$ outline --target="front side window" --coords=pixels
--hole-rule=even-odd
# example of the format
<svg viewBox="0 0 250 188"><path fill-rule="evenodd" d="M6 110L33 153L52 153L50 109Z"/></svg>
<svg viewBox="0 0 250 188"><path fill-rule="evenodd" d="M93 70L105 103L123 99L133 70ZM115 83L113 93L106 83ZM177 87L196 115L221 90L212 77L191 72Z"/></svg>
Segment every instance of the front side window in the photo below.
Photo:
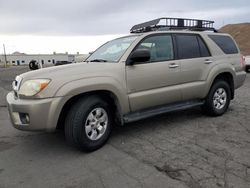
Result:
<svg viewBox="0 0 250 188"><path fill-rule="evenodd" d="M95 51L92 55L88 57L86 61L89 62L118 62L122 56L133 42L134 42L137 37L138 36L130 36L126 37L120 38L110 41L103 45Z"/></svg>
<svg viewBox="0 0 250 188"><path fill-rule="evenodd" d="M138 45L136 49L147 49L150 51L151 57L149 62L157 62L162 61L173 60L174 59L174 55L173 48L172 39L171 35L155 35L157 36L152 36L145 39Z"/></svg>

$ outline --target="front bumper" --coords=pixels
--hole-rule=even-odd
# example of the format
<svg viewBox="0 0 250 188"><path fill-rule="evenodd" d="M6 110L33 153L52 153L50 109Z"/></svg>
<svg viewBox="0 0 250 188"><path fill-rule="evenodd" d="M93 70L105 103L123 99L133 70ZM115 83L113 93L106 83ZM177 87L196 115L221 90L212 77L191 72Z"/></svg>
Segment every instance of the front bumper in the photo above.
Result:
<svg viewBox="0 0 250 188"><path fill-rule="evenodd" d="M35 131L46 131L50 132L55 130L56 128L58 119L63 106L67 100L69 98L65 97L60 97L41 99L16 99L14 95L14 92L10 92L6 97L7 101L10 118L12 123L14 127L20 130Z"/></svg>

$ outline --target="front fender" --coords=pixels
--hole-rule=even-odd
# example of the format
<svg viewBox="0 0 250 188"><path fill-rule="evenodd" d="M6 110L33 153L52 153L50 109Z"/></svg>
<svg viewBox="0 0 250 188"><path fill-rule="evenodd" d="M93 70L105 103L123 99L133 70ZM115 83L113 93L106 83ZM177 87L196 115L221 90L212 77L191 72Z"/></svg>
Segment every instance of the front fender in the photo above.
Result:
<svg viewBox="0 0 250 188"><path fill-rule="evenodd" d="M128 113L129 111L129 105L128 96L125 94L127 93L125 85L117 80L111 77L93 77L91 78L87 78L76 80L71 81L63 85L56 91L55 95L56 97L63 96L74 96L85 93L95 91L108 91L112 93L117 97L119 105L120 108L122 113Z"/></svg>

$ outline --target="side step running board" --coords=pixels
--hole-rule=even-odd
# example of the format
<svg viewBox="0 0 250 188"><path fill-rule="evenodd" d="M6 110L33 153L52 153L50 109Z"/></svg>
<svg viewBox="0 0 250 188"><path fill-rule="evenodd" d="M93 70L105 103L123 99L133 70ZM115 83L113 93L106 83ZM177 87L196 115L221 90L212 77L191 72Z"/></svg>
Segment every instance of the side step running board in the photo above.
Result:
<svg viewBox="0 0 250 188"><path fill-rule="evenodd" d="M190 101L178 103L170 104L171 105L162 106L141 111L133 112L123 116L124 123L128 123L144 119L151 117L169 112L183 110L194 107L203 105L204 103L205 102L200 100L198 101Z"/></svg>

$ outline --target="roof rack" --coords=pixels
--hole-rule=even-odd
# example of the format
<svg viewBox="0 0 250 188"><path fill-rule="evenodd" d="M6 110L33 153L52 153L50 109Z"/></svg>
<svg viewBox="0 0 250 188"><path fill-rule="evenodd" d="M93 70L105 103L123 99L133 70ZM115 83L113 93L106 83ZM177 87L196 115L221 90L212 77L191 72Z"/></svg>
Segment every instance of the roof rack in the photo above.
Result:
<svg viewBox="0 0 250 188"><path fill-rule="evenodd" d="M161 30L159 31L170 30L183 30L202 31L210 31L217 32L217 30L213 27L214 21L202 20L195 19L177 18L166 18L162 17L164 18L160 18L146 22L139 24L135 25L131 28L130 33L141 33L145 32L154 31Z"/></svg>

